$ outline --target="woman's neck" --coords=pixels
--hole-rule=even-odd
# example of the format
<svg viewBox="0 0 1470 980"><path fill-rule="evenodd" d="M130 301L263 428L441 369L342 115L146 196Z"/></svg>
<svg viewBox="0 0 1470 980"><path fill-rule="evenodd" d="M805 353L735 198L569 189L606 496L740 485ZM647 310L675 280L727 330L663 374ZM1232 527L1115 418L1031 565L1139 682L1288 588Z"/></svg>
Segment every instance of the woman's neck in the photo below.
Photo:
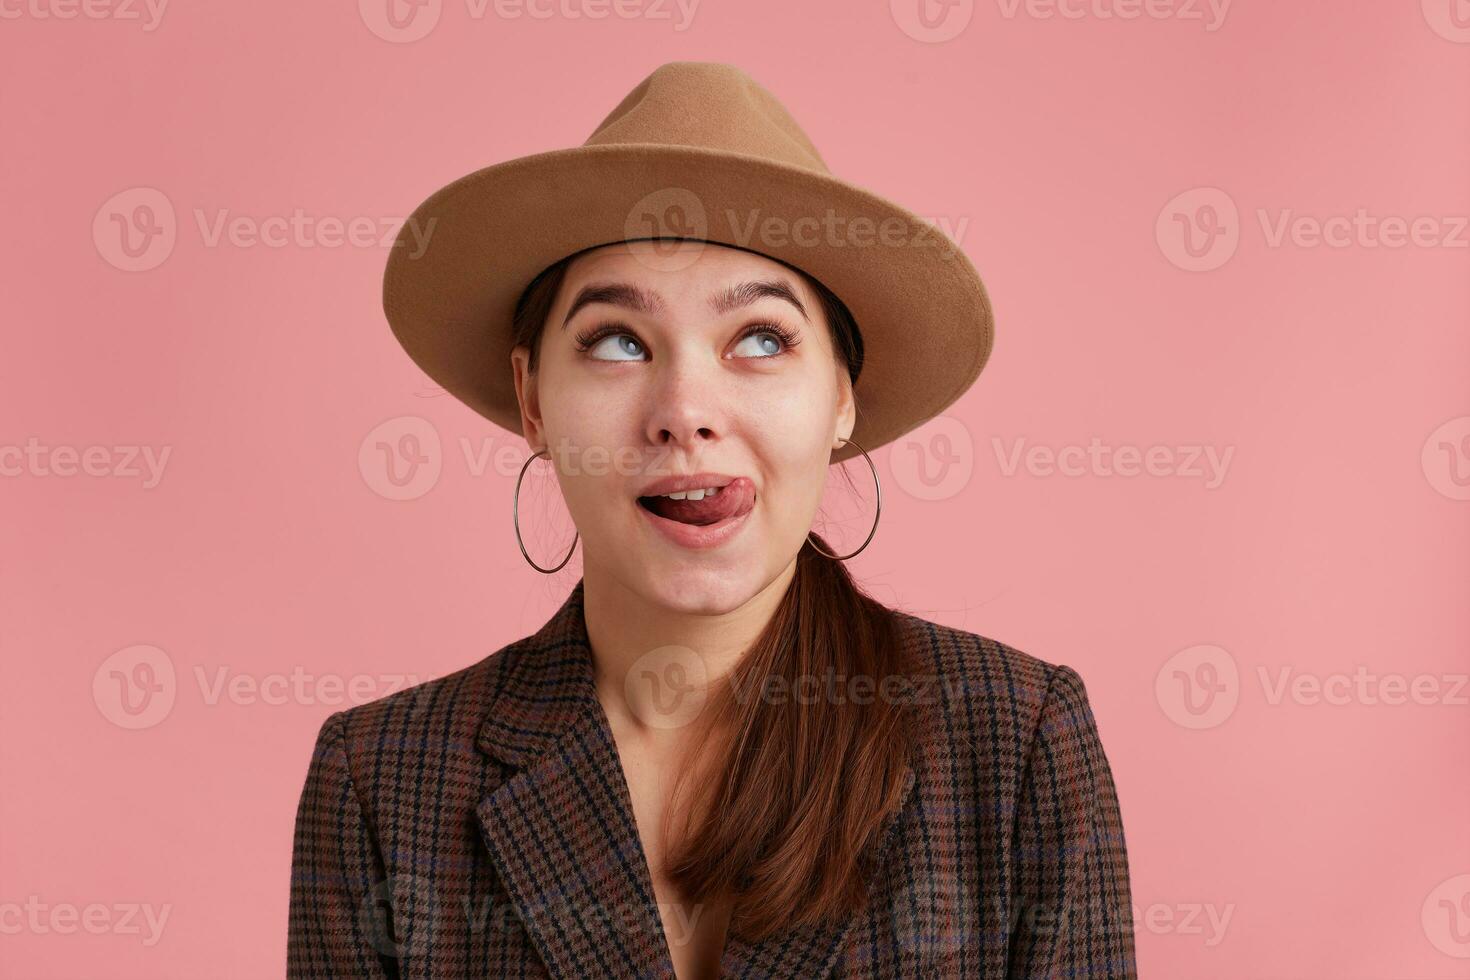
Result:
<svg viewBox="0 0 1470 980"><path fill-rule="evenodd" d="M795 573L795 560L773 580L739 607L720 614L687 613L653 602L630 590L605 570L588 564L584 569L583 609L593 661L597 693L611 722L639 729L657 727L657 713L665 708L649 700L671 695L668 686L660 690L660 679L671 684L712 684L733 670L772 618ZM629 684L628 677L635 667L640 675L652 675ZM665 653L649 657L659 649Z"/></svg>

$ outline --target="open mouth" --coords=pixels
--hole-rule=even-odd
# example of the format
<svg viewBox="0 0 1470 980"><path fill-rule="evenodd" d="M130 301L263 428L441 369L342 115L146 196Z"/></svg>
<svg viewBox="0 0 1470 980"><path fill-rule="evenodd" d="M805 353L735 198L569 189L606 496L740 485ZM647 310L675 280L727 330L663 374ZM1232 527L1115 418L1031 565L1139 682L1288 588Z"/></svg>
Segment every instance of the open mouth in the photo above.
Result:
<svg viewBox="0 0 1470 980"><path fill-rule="evenodd" d="M753 481L739 476L725 485L685 491L670 495L637 497L637 504L656 516L678 523L700 527L712 525L746 514L754 505L755 491Z"/></svg>

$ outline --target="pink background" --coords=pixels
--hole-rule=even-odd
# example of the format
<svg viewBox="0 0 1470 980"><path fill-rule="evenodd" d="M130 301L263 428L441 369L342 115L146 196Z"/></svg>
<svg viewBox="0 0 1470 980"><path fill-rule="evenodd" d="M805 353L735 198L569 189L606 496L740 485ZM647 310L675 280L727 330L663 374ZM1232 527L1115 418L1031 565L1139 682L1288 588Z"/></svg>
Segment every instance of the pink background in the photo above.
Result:
<svg viewBox="0 0 1470 980"><path fill-rule="evenodd" d="M1236 2L1218 23L1204 4L1079 0L1067 7L961 3L927 36L911 0L811 4L704 0L686 25L672 0L629 2L634 16L589 20L592 0L561 0L552 18L512 17L451 0L423 7L422 39L391 38L382 3L171 3L153 26L142 3L88 17L62 0L7 0L0 29L4 302L0 392L0 976L30 978L260 978L283 972L292 820L316 729L332 710L461 668L540 625L576 580L580 560L543 579L516 552L508 506L523 445L435 390L393 341L378 304L386 234L435 188L493 161L580 142L632 85L665 60L733 61L783 98L837 173L956 228L997 304L997 347L982 379L946 417L876 454L885 483L883 524L855 572L882 600L1077 668L1086 681L1123 801L1142 975L1165 978L1470 978L1470 460L1470 116L1470 3ZM375 241L354 246L303 233L280 247L206 235L219 213L257 223L298 210L313 219L368 220ZM1092 462L1069 476L1011 452L1088 446L1158 448L1156 473L1126 476ZM531 546L545 565L571 530L551 485L530 480ZM418 484L396 488L375 448L411 432L440 442ZM132 272L114 221L163 198L175 216ZM1368 227L1333 245L1273 231L1283 215L1323 222L1363 210ZM839 544L860 542L870 512L832 480ZM162 686L141 717L119 701L111 670L146 679ZM350 703L329 687L280 688L293 672L366 685ZM1229 463L1218 481L1187 458L1206 447ZM1393 223L1420 219L1420 241L1389 247ZM170 452L159 480L129 454ZM129 907L169 913L158 936Z"/></svg>

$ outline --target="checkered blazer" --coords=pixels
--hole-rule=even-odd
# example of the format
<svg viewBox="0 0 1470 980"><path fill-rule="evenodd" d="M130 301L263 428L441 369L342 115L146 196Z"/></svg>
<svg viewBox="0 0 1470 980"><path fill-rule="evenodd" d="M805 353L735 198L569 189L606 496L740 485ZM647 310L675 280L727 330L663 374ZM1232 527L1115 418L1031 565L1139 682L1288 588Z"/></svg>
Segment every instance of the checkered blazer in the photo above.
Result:
<svg viewBox="0 0 1470 980"><path fill-rule="evenodd" d="M454 674L330 716L319 731L296 816L289 909L288 977L294 980L523 977L674 977L616 745L594 692L580 582L541 630ZM996 641L897 611L902 639L932 674L931 696L922 697L920 750L905 775L903 804L885 825L867 864L868 907L845 921L748 942L732 931L723 954L723 975L732 977L1113 978L1136 977L1128 868L1116 790L1081 679L1070 667L1049 664Z"/></svg>

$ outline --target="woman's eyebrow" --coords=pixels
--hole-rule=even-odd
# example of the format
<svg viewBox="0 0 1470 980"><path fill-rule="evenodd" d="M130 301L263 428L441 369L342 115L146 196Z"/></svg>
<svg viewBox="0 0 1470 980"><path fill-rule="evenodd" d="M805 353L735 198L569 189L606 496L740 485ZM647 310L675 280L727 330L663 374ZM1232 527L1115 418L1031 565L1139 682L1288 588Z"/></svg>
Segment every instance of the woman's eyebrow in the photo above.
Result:
<svg viewBox="0 0 1470 980"><path fill-rule="evenodd" d="M782 279L773 279L747 282L731 287L713 296L710 301L710 307L717 314L723 315L735 309L750 305L760 299L769 297L783 300L791 304L804 319L809 319L801 302L788 282Z"/></svg>
<svg viewBox="0 0 1470 980"><path fill-rule="evenodd" d="M571 304L562 325L563 329L581 308L592 304L599 303L625 307L646 315L657 315L662 311L663 303L657 294L628 283L595 283L582 287ZM792 305L805 320L809 320L803 305L788 282L782 279L772 279L745 282L727 288L711 297L709 305L716 314L721 315L752 304L763 298L773 298L785 301Z"/></svg>
<svg viewBox="0 0 1470 980"><path fill-rule="evenodd" d="M647 315L656 315L662 310L662 303L658 295L631 284L623 283L603 283L589 285L580 290L570 307L562 325L563 329L582 307L596 303L602 303L625 307Z"/></svg>

